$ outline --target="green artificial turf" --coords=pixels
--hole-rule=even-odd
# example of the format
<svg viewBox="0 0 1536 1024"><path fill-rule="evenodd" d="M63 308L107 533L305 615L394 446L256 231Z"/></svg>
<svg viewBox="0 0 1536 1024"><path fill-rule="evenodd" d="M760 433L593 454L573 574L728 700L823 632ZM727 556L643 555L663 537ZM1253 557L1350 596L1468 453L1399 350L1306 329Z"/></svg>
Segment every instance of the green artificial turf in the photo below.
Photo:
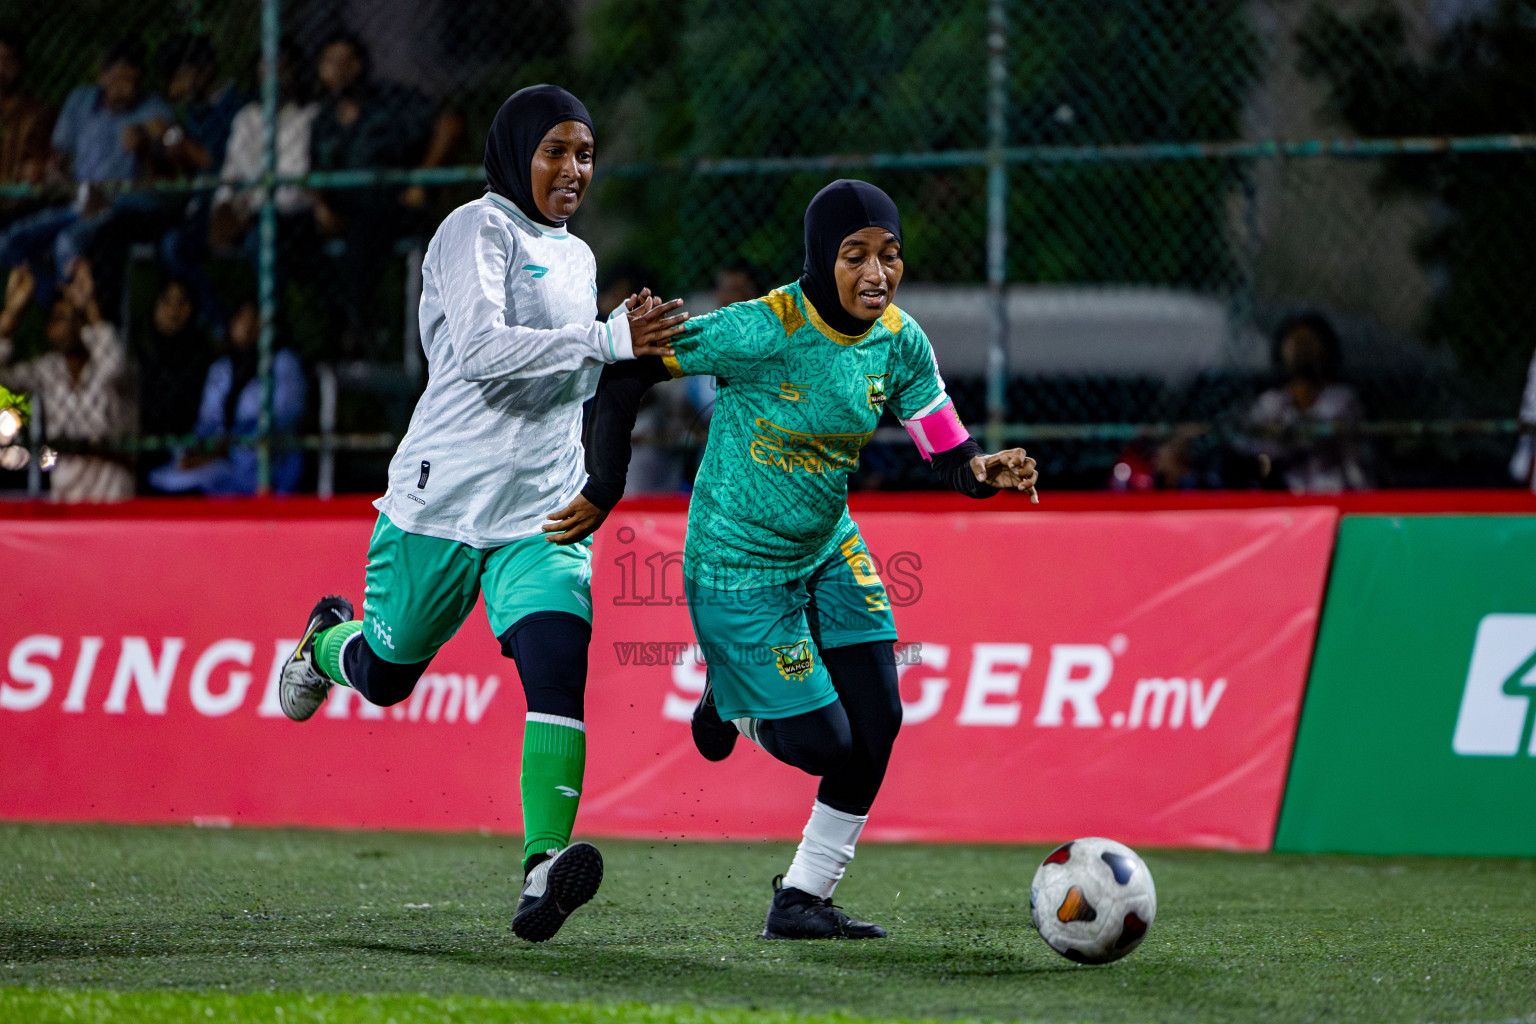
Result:
<svg viewBox="0 0 1536 1024"><path fill-rule="evenodd" d="M1044 848L866 845L838 894L851 912L889 927L891 939L856 943L789 943L758 940L772 876L788 864L790 845L605 841L607 878L599 895L550 944L521 944L508 930L520 876L517 840L492 836L0 825L0 1020L236 1020L367 1021L572 1020L738 1021L741 1013L694 1012L690 1007L873 1018L976 1018L1051 1021L1536 1021L1536 864L1528 860L1379 859L1143 850L1159 890L1159 917L1140 950L1107 967L1078 967L1048 951L1027 923L1028 886Z"/></svg>

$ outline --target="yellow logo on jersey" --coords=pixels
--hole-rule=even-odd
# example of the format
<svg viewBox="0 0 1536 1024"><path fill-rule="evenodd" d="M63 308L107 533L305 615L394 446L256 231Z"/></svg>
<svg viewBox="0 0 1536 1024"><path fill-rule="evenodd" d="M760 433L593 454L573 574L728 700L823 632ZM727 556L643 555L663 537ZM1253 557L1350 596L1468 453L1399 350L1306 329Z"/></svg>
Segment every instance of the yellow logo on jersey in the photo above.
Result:
<svg viewBox="0 0 1536 1024"><path fill-rule="evenodd" d="M807 389L802 386L793 384L787 381L780 384L780 394L777 396L788 401L799 401Z"/></svg>
<svg viewBox="0 0 1536 1024"><path fill-rule="evenodd" d="M809 640L802 640L790 645L771 648L776 655L776 666L782 677L788 681L796 681L810 674L813 668L813 648Z"/></svg>
<svg viewBox="0 0 1536 1024"><path fill-rule="evenodd" d="M809 434L783 428L763 418L755 418L756 429L751 441L750 454L754 461L792 473L797 467L809 473L821 473L831 470L851 470L857 466L860 451L873 435L873 431L850 434Z"/></svg>
<svg viewBox="0 0 1536 1024"><path fill-rule="evenodd" d="M870 409L882 410L887 398L885 390L885 380L890 374L875 375L865 374L868 384L867 395Z"/></svg>

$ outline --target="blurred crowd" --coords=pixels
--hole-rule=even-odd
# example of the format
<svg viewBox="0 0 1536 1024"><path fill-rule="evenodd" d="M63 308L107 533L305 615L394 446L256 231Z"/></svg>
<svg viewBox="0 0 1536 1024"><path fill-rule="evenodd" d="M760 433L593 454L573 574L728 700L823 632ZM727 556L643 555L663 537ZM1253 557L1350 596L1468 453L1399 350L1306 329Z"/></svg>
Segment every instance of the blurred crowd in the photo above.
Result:
<svg viewBox="0 0 1536 1024"><path fill-rule="evenodd" d="M102 52L95 80L77 85L55 110L29 92L27 39L0 31L0 184L33 186L0 197L0 274L6 287L0 317L0 385L33 393L47 439L64 443L48 487L59 500L116 500L137 493L252 493L257 483L257 457L249 442L262 412L256 290L266 117L255 92L265 67L229 67L206 35L191 34L164 42L151 56L138 38L121 38ZM1075 483L1112 489L1273 488L1308 494L1371 488L1381 475L1364 433L1362 399L1345 379L1340 336L1326 315L1308 311L1285 318L1272 333L1272 387L1258 387L1199 421L1126 444L1105 476ZM313 362L385 360L379 280L405 241L426 239L443 211L445 197L423 188L380 184L322 189L284 183L273 194L278 249L270 430L280 436L316 432ZM365 42L343 30L305 51L285 40L277 64L276 170L278 175L443 167L476 161L463 114L417 90L375 75ZM638 420L630 489L635 492L687 491L706 436L715 393L711 378L687 378L653 390ZM867 449L855 486L922 486L921 467L899 437L886 433ZM754 298L778 283L744 260L717 268L713 306ZM608 310L629 292L663 283L644 265L603 261L598 308ZM279 443L271 468L275 491L305 486L303 453ZM323 351L294 342L294 295L301 296L303 320L325 339ZM1529 480L1536 449L1527 435L1510 471ZM1536 423L1535 365L1521 420ZM128 268L136 258L153 283L130 288ZM985 408L961 407L962 416L979 426ZM176 189L144 187L180 181Z"/></svg>
<svg viewBox="0 0 1536 1024"><path fill-rule="evenodd" d="M0 332L0 382L36 394L46 436L69 443L51 476L50 489L61 500L115 500L136 491L238 493L256 488L256 453L238 440L255 432L262 402L256 364L260 319L255 302L265 121L262 104L237 81L259 82L264 68L227 69L207 36L191 34L159 46L154 64L139 38L120 38L101 55L97 79L74 88L56 111L29 93L27 39L0 32L0 185L34 185L26 196L0 199L0 272L7 276ZM465 162L465 119L413 89L372 76L368 48L357 36L338 31L307 55L286 42L279 51L276 173L426 168ZM436 215L425 189L377 186L320 190L281 184L275 193L281 300L294 282L309 291L309 315L324 318L329 358L374 358L381 334L374 290L398 239L429 232ZM300 430L307 410L306 375L283 330L285 311L278 309L271 428L278 433ZM148 250L158 278L149 323L129 331L128 260ZM276 460L272 482L279 492L299 486L300 454L292 450ZM150 443L136 460L119 441L134 437L186 440L170 457ZM144 186L182 178L208 182L207 188L158 191Z"/></svg>

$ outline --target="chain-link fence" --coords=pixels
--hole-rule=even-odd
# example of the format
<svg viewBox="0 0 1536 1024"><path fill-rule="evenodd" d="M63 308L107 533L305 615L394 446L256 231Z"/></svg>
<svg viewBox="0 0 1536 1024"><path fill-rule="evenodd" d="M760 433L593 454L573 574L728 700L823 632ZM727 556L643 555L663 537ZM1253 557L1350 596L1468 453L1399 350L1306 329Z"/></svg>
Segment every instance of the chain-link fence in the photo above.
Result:
<svg viewBox="0 0 1536 1024"><path fill-rule="evenodd" d="M861 176L889 190L902 209L907 272L898 300L930 333L956 404L991 444L1024 443L1058 487L1330 487L1508 483L1536 301L1528 176L1536 162L1536 4L1511 0L1108 2L947 0L872 8L794 0L592 0L577 4L480 0L291 0L250 3L64 0L0 13L0 260L9 272L0 381L31 395L34 416L0 461L0 488L65 497L194 490L375 491L423 380L415 308L423 248L443 214L482 190L479 153L490 118L510 91L541 80L567 84L594 112L599 177L573 227L598 253L600 288L648 284L701 310L795 277L805 201L834 176ZM642 422L641 483L683 488L707 430L710 391L697 383L664 389ZM902 435L887 429L864 454L862 486L930 486L925 468ZM45 446L61 453L51 475L38 471Z"/></svg>

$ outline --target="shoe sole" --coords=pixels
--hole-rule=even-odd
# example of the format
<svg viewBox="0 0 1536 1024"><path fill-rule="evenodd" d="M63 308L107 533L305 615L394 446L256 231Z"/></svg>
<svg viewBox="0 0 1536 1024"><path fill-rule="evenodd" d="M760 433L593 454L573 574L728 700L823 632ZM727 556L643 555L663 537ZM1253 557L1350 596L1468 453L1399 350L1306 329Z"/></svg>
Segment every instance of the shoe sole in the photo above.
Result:
<svg viewBox="0 0 1536 1024"><path fill-rule="evenodd" d="M289 683L286 678L292 664L284 667L279 686L279 705L285 716L291 721L300 722L310 720L323 704L331 687L327 686L320 697L306 713L300 714L300 709L296 704L296 698L289 695L294 689L307 691L311 689L306 683ZM307 667L302 670L308 671Z"/></svg>
<svg viewBox="0 0 1536 1024"><path fill-rule="evenodd" d="M550 868L545 895L530 907L514 915L512 928L515 935L528 942L543 942L553 937L571 914L594 897L603 880L603 860L597 848L587 843L577 843L565 849Z"/></svg>
<svg viewBox="0 0 1536 1024"><path fill-rule="evenodd" d="M303 653L312 636L319 631L348 621L353 613L352 605L344 599L334 595L328 595L323 600L340 600L348 616L327 626L321 616L312 615L304 633L295 649L294 653L284 667L282 675L286 677L289 669L294 663L304 663ZM279 698L280 707L286 717L295 722L308 721L320 708L328 695L330 685L325 686L325 692L308 713L300 716L290 710L286 694L287 688L292 685L299 689L303 684L288 684L284 677L280 682ZM334 606L327 611L340 612L340 608Z"/></svg>

